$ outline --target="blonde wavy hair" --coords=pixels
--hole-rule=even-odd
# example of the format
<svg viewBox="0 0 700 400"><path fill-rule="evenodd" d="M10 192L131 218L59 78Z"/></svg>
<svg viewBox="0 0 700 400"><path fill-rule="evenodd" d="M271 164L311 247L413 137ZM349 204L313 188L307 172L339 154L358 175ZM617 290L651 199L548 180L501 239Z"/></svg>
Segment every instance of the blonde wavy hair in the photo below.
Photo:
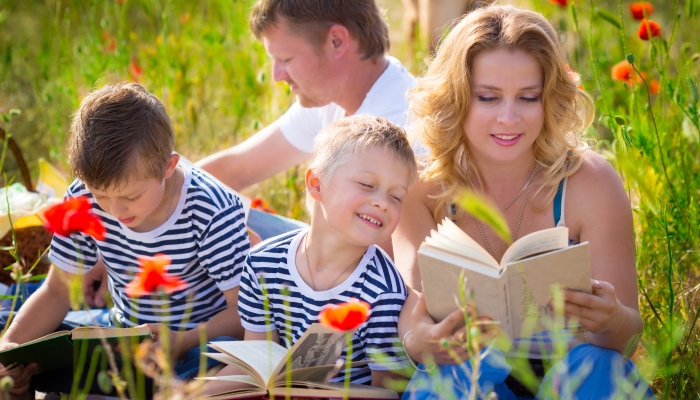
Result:
<svg viewBox="0 0 700 400"><path fill-rule="evenodd" d="M425 75L418 79L417 85L408 94L411 119L409 131L413 139L418 139L429 151L420 179L441 183L442 191L435 196L437 203L433 217L439 221L451 199L460 190L465 188L480 189L471 182L482 183L477 169L470 161L470 152L463 126L469 110L472 89L470 67L479 53L501 49L522 50L535 58L542 67L544 82L542 101L545 116L542 130L534 144L535 159L544 173L544 184L537 192L546 192L544 210L553 200L559 183L562 179L575 173L582 163L582 154L589 146L581 140L581 135L594 119L594 103L589 95L577 87L579 83L577 73L569 74L567 60L559 44L557 33L548 20L538 13L509 6L494 5L476 10L465 16L453 29L441 44ZM458 154L463 153L466 160L466 174L458 165Z"/></svg>

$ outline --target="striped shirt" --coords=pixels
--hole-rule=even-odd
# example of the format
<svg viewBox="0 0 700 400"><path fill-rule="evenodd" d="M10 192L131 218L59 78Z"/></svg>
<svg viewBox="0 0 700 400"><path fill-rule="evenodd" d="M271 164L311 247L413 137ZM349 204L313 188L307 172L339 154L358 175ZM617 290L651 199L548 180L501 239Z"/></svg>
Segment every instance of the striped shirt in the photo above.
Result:
<svg viewBox="0 0 700 400"><path fill-rule="evenodd" d="M380 249L373 245L369 247L359 264L346 280L329 290L318 292L309 287L300 276L294 260L299 244L309 229L302 229L269 239L254 248L247 258L241 280L238 305L243 327L247 330L255 332L264 332L277 329L285 347L290 348L299 339L312 323L318 322L318 314L326 304L337 304L357 298L370 304L370 317L352 336L352 361L372 360L371 363L351 368L351 381L355 383L371 384L371 370L383 370L403 368L407 360L397 336L397 325L400 312L407 295L406 287L399 273L388 256ZM342 371L331 381L342 381L346 373ZM265 310L263 292L267 294L269 310ZM287 297L281 293L285 288L289 291ZM340 356L345 361L346 349ZM291 332L291 338L286 336L286 332Z"/></svg>
<svg viewBox="0 0 700 400"><path fill-rule="evenodd" d="M228 306L222 292L238 286L243 265L250 246L245 225L244 210L238 198L225 190L204 171L181 164L185 176L179 200L173 213L160 227L148 232L134 232L100 208L82 182L78 179L69 187L66 197L87 196L92 203L92 211L101 218L107 230L104 241L100 241L81 233L73 233L70 238L54 234L49 256L53 264L70 273L83 274L97 263L98 255L102 256L108 272L109 289L114 303L112 311L115 323L125 326L134 326L145 323L164 323L172 329L191 329L208 320ZM177 276L188 284L186 288L169 294L129 298L125 292L125 287L139 270L138 257L153 256L159 253L167 255L172 261L167 270L168 274Z"/></svg>

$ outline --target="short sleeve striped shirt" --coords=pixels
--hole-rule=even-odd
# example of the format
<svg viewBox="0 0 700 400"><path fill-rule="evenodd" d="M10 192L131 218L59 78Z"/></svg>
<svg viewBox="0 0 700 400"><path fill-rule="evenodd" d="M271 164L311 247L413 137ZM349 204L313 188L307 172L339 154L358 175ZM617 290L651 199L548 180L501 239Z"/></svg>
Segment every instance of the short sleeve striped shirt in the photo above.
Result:
<svg viewBox="0 0 700 400"><path fill-rule="evenodd" d="M384 370L402 368L407 361L397 335L397 325L400 312L407 295L406 287L399 273L388 256L376 246L370 246L357 267L345 281L326 291L317 292L307 285L300 276L294 260L299 244L309 229L305 229L288 233L268 240L255 247L248 257L242 274L238 305L243 327L249 331L262 332L277 329L285 347L289 348L299 339L312 323L318 322L318 314L325 305L343 303L355 297L371 305L370 317L352 336L352 361L372 360L371 364L355 367L351 370L351 381L355 383L371 384L371 370ZM332 381L342 381L345 373L341 371ZM265 310L263 292L269 301L269 310ZM288 296L282 295L285 287L289 290ZM340 358L345 359L345 349ZM291 332L291 337L286 336L285 332Z"/></svg>
<svg viewBox="0 0 700 400"><path fill-rule="evenodd" d="M244 210L238 198L225 190L208 174L195 168L180 164L185 176L179 200L173 213L168 220L159 227L149 232L134 232L99 207L83 183L77 179L69 188L66 197L87 196L92 202L93 212L100 216L107 230L105 240L101 241L80 233L72 234L70 238L54 234L49 256L53 264L68 272L80 274L94 266L101 254L107 268L109 279L109 288L114 304L113 314L116 322L124 326L133 326L145 323L164 323L172 329L191 329L204 322L227 307L222 291L238 286L243 265L250 246L245 225ZM159 253L167 255L173 261L167 271L188 283L186 288L166 296L131 298L126 295L125 287L139 270L138 257L153 256Z"/></svg>

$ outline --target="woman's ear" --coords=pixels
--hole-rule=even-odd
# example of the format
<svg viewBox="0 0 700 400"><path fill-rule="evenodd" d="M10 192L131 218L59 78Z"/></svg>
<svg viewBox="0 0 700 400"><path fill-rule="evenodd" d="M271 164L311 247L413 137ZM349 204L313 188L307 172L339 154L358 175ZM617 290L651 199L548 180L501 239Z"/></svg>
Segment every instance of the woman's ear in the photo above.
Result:
<svg viewBox="0 0 700 400"><path fill-rule="evenodd" d="M165 172L164 179L167 179L171 177L175 170L178 164L180 159L180 155L177 153L173 152L170 157L167 164Z"/></svg>
<svg viewBox="0 0 700 400"><path fill-rule="evenodd" d="M319 178L313 170L309 168L306 172L305 179L306 187L307 191L312 198L317 201L321 201L321 183Z"/></svg>

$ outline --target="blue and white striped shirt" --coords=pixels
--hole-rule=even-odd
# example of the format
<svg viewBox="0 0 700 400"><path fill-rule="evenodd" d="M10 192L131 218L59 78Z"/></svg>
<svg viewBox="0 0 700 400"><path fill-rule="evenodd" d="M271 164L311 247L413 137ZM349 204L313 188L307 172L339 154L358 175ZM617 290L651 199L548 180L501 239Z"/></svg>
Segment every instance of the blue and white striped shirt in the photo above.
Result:
<svg viewBox="0 0 700 400"><path fill-rule="evenodd" d="M248 256L242 275L238 307L244 329L255 332L264 332L277 329L285 347L290 348L299 339L312 323L318 322L318 314L326 304L338 304L357 298L370 304L370 317L352 336L352 361L372 359L372 363L351 369L351 381L355 383L371 384L371 370L383 370L403 368L407 360L397 336L397 325L400 312L407 295L406 287L399 273L388 256L376 246L370 246L358 265L348 278L337 286L325 291L317 292L307 285L300 276L295 261L296 250L309 229L303 229L272 238L255 247ZM342 371L331 381L342 381L346 373ZM269 310L264 310L264 291L269 301ZM282 295L285 287L289 292L288 296ZM291 332L291 338L286 336L285 332ZM345 349L340 358L345 359Z"/></svg>
<svg viewBox="0 0 700 400"><path fill-rule="evenodd" d="M114 302L113 315L117 323L127 327L147 323L164 323L172 329L191 329L208 320L227 307L222 291L238 286L243 265L250 246L245 223L244 210L238 198L225 190L207 173L180 163L185 176L178 204L170 218L159 227L149 232L134 232L99 207L81 180L74 181L65 197L87 196L92 203L92 211L101 218L107 230L104 241L99 241L90 236L79 233L72 234L70 238L54 234L49 256L53 264L68 272L82 274L94 266L101 254L108 272L110 293ZM125 294L125 287L139 270L138 257L151 257L159 253L167 255L172 261L166 270L170 274L178 277L187 283L187 288L165 296L161 295L130 298Z"/></svg>

